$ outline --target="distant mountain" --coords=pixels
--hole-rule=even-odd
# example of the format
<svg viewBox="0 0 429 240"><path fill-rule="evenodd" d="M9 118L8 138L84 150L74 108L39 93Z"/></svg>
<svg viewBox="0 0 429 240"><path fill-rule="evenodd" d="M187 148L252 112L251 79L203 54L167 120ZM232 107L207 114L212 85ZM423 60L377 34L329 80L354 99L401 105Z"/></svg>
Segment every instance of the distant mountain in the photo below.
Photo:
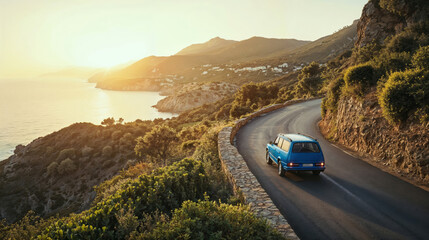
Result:
<svg viewBox="0 0 429 240"><path fill-rule="evenodd" d="M330 35L323 37L301 47L297 48L292 51L277 52L271 57L276 58L282 57L290 61L301 62L309 62L313 61L320 62L326 62L330 59L340 54L346 50L353 48L355 42L357 38L357 28L358 20L356 20L349 26L347 26L336 32Z"/></svg>
<svg viewBox="0 0 429 240"><path fill-rule="evenodd" d="M226 40L218 37L216 37L204 43L198 44L194 44L182 50L174 56L192 55L193 56L211 56L212 62L242 62L266 57L279 52L285 53L310 43L310 41L303 41L292 39L279 39L258 37L254 37L241 41Z"/></svg>
<svg viewBox="0 0 429 240"><path fill-rule="evenodd" d="M219 50L233 44L237 42L238 41L231 40L227 40L217 37L214 38L204 43L194 44L191 45L183 49L174 55L199 55Z"/></svg>
<svg viewBox="0 0 429 240"><path fill-rule="evenodd" d="M357 20L352 24L332 34L312 42L293 39L272 39L260 37L254 37L241 41L226 40L218 37L212 39L204 43L190 45L174 55L166 57L153 56L144 58L122 69L99 73L90 78L90 82L97 82L97 87L105 89L142 91L143 90L155 91L162 90L176 84L191 82L202 82L219 81L240 84L251 81L258 82L276 78L288 73L298 71L304 65L312 61L324 63L347 50L352 49L357 38Z"/></svg>
<svg viewBox="0 0 429 240"><path fill-rule="evenodd" d="M217 37L204 43L192 45L183 49L176 54L168 57L159 57L153 56L142 59L137 62L117 71L106 72L102 74L98 74L90 78L90 81L102 81L112 83L115 81L121 81L125 80L129 83L129 79L140 79L145 78L153 79L168 75L177 75L191 70L192 68L204 65L218 64L237 63L250 61L268 57L277 52L288 52L309 43L308 41L303 41L292 39L271 39L259 37L255 37L241 41L227 40ZM105 83L100 85L106 86Z"/></svg>
<svg viewBox="0 0 429 240"><path fill-rule="evenodd" d="M236 62L240 62L249 61L256 59L265 58L279 52L283 52L286 53L310 43L310 41L304 41L292 39L278 39L258 37L252 37L252 38L238 42L227 47L214 54L228 61Z"/></svg>

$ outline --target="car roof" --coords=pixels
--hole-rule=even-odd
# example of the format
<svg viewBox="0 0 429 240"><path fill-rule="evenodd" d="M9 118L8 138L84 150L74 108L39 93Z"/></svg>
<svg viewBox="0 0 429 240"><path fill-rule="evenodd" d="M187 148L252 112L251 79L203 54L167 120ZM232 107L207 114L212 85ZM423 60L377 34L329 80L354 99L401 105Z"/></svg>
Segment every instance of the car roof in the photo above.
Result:
<svg viewBox="0 0 429 240"><path fill-rule="evenodd" d="M281 136L292 142L304 141L307 142L316 142L318 141L314 138L310 136L308 136L301 134L286 134L280 133L282 134L278 134Z"/></svg>

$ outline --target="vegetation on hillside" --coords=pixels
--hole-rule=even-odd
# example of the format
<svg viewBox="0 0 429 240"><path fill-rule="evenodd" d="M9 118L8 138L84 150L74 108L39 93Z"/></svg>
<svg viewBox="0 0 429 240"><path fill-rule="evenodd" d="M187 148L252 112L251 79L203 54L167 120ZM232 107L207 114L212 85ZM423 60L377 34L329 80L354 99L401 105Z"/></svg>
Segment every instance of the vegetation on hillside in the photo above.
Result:
<svg viewBox="0 0 429 240"><path fill-rule="evenodd" d="M322 104L322 117L335 117L340 99L349 97L364 100L368 94L376 94L384 117L393 125L410 121L427 124L429 118L429 23L419 23L409 26L406 30L385 40L383 44L373 43L344 52L326 64L314 62L293 69L290 73L284 74L283 69L266 77L258 77L258 82L247 82L234 94L215 103L189 110L172 119L158 119L128 123L110 118L104 120L101 127L85 123L76 124L37 140L26 147L17 148L14 158L20 161L16 164L1 163L3 174L0 179L0 196L19 196L34 186L34 195L41 204L36 206L26 203L18 207L24 211L33 210L11 225L3 219L0 223L0 239L29 239L36 236L40 239L234 239L240 238L271 239L282 238L266 222L256 217L235 197L221 168L217 146L217 134L221 128L242 117L266 106L297 98L307 98L325 95ZM378 6L401 16L406 13L395 4L400 0L374 0ZM225 67L222 71L231 71L242 79L246 78L245 72L238 69L229 70ZM151 72L162 60L145 59L152 62L146 70ZM427 7L425 1L413 0L418 6ZM349 29L336 34L344 36L350 33ZM8 198L4 200L12 207L15 202ZM210 66L212 72L220 70L217 66ZM52 211L45 212L48 201ZM282 75L268 81L261 81L278 75ZM33 176L40 176L35 184ZM256 71L268 71L266 67Z"/></svg>
<svg viewBox="0 0 429 240"><path fill-rule="evenodd" d="M335 70L329 68L328 71L337 71L334 79L326 83L327 96L324 98L322 106L322 115L336 112L336 102L343 96L350 96L359 98L363 98L365 95L375 91L378 97L380 106L386 119L393 124L403 123L408 120L413 121L414 118L422 123L426 123L429 119L429 67L428 63L429 47L429 23L423 23L419 22L408 27L402 32L386 39L383 44L379 44L373 43L354 50L351 55L343 65L334 63L339 59L334 60L329 66L334 66ZM338 65L344 67L338 71Z"/></svg>
<svg viewBox="0 0 429 240"><path fill-rule="evenodd" d="M232 195L232 191L221 169L217 146L217 135L222 126L208 119L215 114L214 109L202 108L193 110L201 113L181 116L173 119L126 123L112 119L104 119L105 129L112 129L109 136L116 141L106 146L100 146L95 149L82 148L82 153L70 148L66 148L58 153L56 160L46 167L54 179L63 171L76 171L77 166L72 166L77 154L98 154L108 159L118 154L118 151L133 152L138 160L129 164L118 174L95 187L96 196L90 209L77 214L61 214L48 218L40 218L31 210L25 217L13 224L8 224L5 219L0 224L0 239L28 239L36 237L40 239L178 239L209 238L236 239L238 236L257 239L282 239L281 235L274 230L266 221L256 217ZM121 140L126 134L135 147L120 150ZM127 131L131 136L121 131L126 126L133 126L135 131Z"/></svg>

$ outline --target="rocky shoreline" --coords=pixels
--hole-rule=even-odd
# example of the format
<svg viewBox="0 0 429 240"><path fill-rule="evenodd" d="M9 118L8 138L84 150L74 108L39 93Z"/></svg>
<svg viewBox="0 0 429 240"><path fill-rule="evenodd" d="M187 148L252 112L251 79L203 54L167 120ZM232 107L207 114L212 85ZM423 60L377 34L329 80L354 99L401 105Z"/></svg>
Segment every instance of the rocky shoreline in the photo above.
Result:
<svg viewBox="0 0 429 240"><path fill-rule="evenodd" d="M214 82L202 83L194 82L183 84L169 85L155 84L151 81L140 81L119 86L106 82L98 82L96 87L104 90L127 91L148 91L159 92L161 96L167 96L152 106L160 112L181 113L194 108L199 107L205 104L212 104L236 92L240 88L237 85L223 82Z"/></svg>
<svg viewBox="0 0 429 240"><path fill-rule="evenodd" d="M199 107L205 104L211 104L216 102L232 94L238 90L238 86L234 84L224 83L225 82L197 83L195 82L182 85L178 87L168 89L167 91L162 91L160 95L167 95L167 97L161 100L155 105L153 107L157 108L161 112L165 112L180 113L194 108Z"/></svg>

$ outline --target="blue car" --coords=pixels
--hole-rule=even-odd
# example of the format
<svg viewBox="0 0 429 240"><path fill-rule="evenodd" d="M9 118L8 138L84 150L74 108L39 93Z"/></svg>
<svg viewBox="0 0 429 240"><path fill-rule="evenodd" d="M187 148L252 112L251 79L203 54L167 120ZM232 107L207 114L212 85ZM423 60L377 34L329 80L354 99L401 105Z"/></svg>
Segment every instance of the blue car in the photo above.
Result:
<svg viewBox="0 0 429 240"><path fill-rule="evenodd" d="M266 149L266 164L272 164L273 160L278 166L278 174L283 177L286 171L312 171L314 175L318 175L325 170L325 163L323 154L319 144L315 138L297 133L299 134L278 134L278 135L274 142L268 143Z"/></svg>

